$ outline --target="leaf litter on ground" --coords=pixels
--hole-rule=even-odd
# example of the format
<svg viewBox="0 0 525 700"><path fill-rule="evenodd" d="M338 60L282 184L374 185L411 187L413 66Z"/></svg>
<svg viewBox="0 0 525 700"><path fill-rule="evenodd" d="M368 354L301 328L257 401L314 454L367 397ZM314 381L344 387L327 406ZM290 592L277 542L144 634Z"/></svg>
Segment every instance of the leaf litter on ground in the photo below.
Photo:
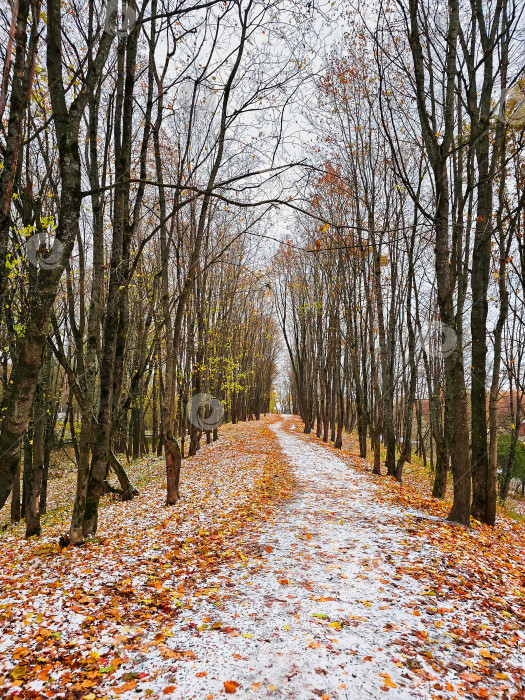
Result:
<svg viewBox="0 0 525 700"><path fill-rule="evenodd" d="M220 439L183 463L180 504L164 509L163 460L149 457L134 463L132 477L141 483L140 497L128 503L106 503L100 515L100 530L94 542L60 551L55 542L67 519L56 514L40 540L24 542L16 528L2 535L1 569L3 598L0 608L3 630L0 649L0 694L13 697L121 698L205 697L378 698L389 692L391 698L524 698L524 526L501 513L495 530L475 523L470 532L444 522L448 504L430 498L428 472L417 465L408 465L403 486L371 474L371 461L358 458L353 436L345 436L346 448L340 451L301 433L298 420L272 418L224 427Z"/></svg>

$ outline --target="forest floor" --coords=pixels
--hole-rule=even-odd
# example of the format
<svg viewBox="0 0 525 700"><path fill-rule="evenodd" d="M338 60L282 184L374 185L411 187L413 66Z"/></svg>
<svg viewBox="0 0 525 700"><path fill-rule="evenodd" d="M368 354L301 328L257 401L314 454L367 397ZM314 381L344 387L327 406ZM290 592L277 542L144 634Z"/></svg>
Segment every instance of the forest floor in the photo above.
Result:
<svg viewBox="0 0 525 700"><path fill-rule="evenodd" d="M24 542L20 526L5 529L0 538L0 621L0 697L133 698L219 698L224 696L323 699L412 698L525 698L525 524L500 512L496 529L475 523L469 531L444 521L448 504L430 498L428 472L416 464L407 466L404 485L371 474L371 461L357 458L354 437L345 435L345 449L338 451L313 436L303 436L298 420L275 417L221 428L219 442L204 446L196 457L184 461L181 480L182 499L174 508L164 508L163 460L147 456L129 469L141 492L131 503L104 502L96 539L81 547L58 548L58 536L67 529L72 481L69 476L50 482L50 513L44 520L44 537Z"/></svg>

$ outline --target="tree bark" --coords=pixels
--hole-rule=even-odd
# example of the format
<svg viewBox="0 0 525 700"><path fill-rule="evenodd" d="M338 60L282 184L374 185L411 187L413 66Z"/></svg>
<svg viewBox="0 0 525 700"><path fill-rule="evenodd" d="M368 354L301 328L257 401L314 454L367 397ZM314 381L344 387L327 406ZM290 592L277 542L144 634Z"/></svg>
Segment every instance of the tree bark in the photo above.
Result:
<svg viewBox="0 0 525 700"><path fill-rule="evenodd" d="M21 518L21 506L20 499L21 491L20 486L21 482L19 469L15 479L13 485L11 497L11 506L10 513L11 523L16 523L20 522Z"/></svg>
<svg viewBox="0 0 525 700"><path fill-rule="evenodd" d="M173 437L172 433L169 431L165 438L166 462L167 486L166 506L174 505L180 498L179 489L179 485L181 462L181 455L179 446L177 442Z"/></svg>
<svg viewBox="0 0 525 700"><path fill-rule="evenodd" d="M79 88L77 95L68 110L62 76L61 25L61 12L59 0L48 0L47 45L47 63L50 93L59 154L59 167L61 184L60 213L56 230L56 238L62 245L62 256L50 270L47 266L39 269L35 284L29 294L28 317L24 336L19 341L12 371L13 384L5 408L0 435L0 508L6 502L16 475L19 461L19 442L28 422L42 361L43 350L48 333L49 321L59 282L73 248L77 236L81 199L81 174L78 138L81 119L90 94L94 89L107 58L113 37L105 32L100 42L99 50L91 68L87 73L85 83Z"/></svg>

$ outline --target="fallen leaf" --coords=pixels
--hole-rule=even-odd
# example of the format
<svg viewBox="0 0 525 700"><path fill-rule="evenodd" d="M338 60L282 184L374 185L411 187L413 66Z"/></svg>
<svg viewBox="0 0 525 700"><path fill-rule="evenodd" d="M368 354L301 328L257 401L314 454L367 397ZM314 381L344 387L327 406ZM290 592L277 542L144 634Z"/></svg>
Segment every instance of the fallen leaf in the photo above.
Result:
<svg viewBox="0 0 525 700"><path fill-rule="evenodd" d="M238 682L229 680L230 681L224 681L224 688L226 693L231 694L236 693L238 688L240 684Z"/></svg>
<svg viewBox="0 0 525 700"><path fill-rule="evenodd" d="M494 656L487 651L483 649L480 652L480 653L483 658L487 658L492 660L496 660Z"/></svg>
<svg viewBox="0 0 525 700"><path fill-rule="evenodd" d="M482 677L476 674L474 674L469 672L465 672L460 675L460 678L468 682L478 682Z"/></svg>

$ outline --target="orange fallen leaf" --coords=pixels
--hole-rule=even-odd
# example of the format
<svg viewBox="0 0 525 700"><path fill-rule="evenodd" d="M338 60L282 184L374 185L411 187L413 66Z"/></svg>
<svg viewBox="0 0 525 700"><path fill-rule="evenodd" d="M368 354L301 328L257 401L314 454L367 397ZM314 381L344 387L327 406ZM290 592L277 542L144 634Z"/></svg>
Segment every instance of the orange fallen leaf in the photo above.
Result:
<svg viewBox="0 0 525 700"><path fill-rule="evenodd" d="M481 656L488 659L495 660L495 657L487 651L483 649L480 652Z"/></svg>
<svg viewBox="0 0 525 700"><path fill-rule="evenodd" d="M259 682L254 682L251 687L253 691L254 690L258 690L258 689L261 685L261 683Z"/></svg>
<svg viewBox="0 0 525 700"><path fill-rule="evenodd" d="M137 684L137 680L133 680L126 683L119 687L114 689L114 693L118 695L128 691L133 690L136 686Z"/></svg>
<svg viewBox="0 0 525 700"><path fill-rule="evenodd" d="M163 658L180 658L180 654L168 648L164 649L162 649L160 653Z"/></svg>
<svg viewBox="0 0 525 700"><path fill-rule="evenodd" d="M481 680L481 676L469 672L465 672L460 675L460 678L468 682L476 682L480 680Z"/></svg>
<svg viewBox="0 0 525 700"><path fill-rule="evenodd" d="M311 642L313 643L309 644L309 648L320 648L321 644L317 642Z"/></svg>
<svg viewBox="0 0 525 700"><path fill-rule="evenodd" d="M224 681L224 687L225 691L227 694L231 694L236 693L239 686L239 683L235 681Z"/></svg>
<svg viewBox="0 0 525 700"><path fill-rule="evenodd" d="M265 548L265 551L268 553L272 552L273 548L271 545L267 545Z"/></svg>
<svg viewBox="0 0 525 700"><path fill-rule="evenodd" d="M207 676L207 672L203 671L196 673L196 677L201 678Z"/></svg>

